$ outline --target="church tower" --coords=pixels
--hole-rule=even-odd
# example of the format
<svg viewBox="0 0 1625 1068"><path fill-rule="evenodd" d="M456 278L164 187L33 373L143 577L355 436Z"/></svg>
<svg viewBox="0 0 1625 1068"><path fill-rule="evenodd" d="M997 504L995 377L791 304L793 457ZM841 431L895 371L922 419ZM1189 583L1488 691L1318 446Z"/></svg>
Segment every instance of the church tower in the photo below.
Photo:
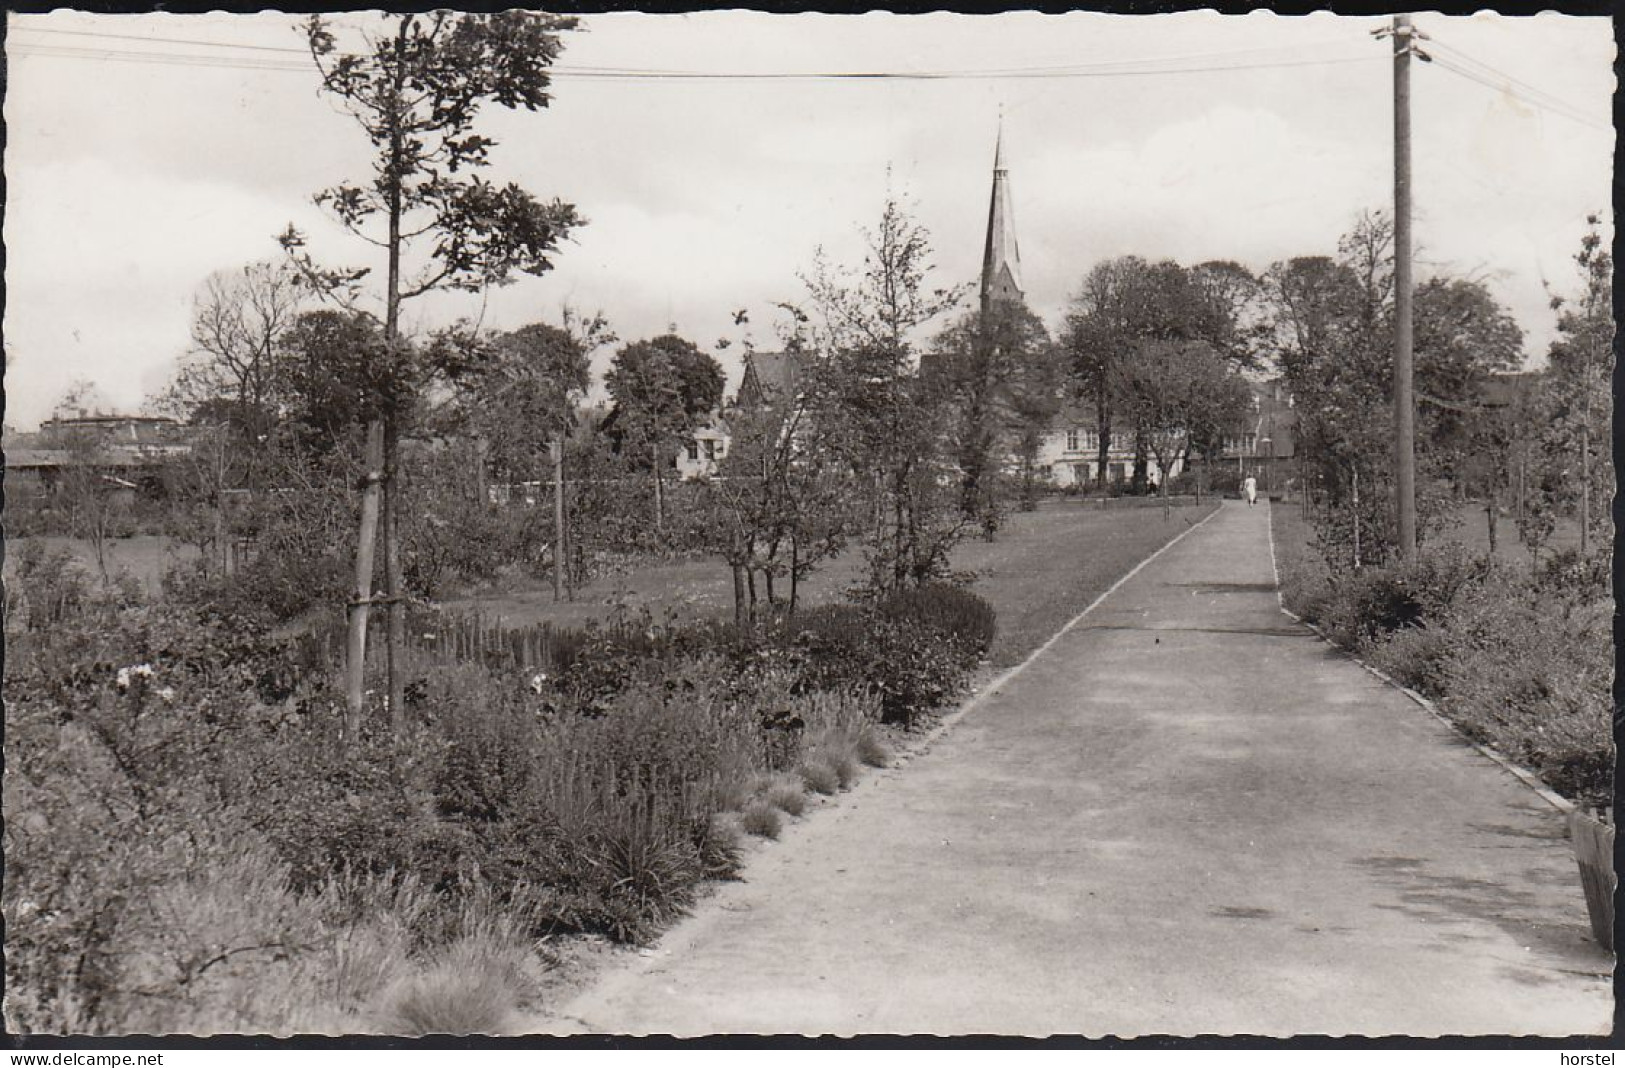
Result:
<svg viewBox="0 0 1625 1068"><path fill-rule="evenodd" d="M997 301L1025 302L1021 285L1020 262L1008 175L1002 160L1002 123L996 143L991 199L980 287L981 310L985 315Z"/></svg>

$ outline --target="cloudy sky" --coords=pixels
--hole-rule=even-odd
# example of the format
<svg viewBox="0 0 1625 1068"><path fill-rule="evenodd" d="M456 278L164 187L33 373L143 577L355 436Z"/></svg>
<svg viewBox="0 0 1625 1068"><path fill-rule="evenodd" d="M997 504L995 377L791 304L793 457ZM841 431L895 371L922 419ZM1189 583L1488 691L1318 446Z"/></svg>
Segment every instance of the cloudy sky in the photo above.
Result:
<svg viewBox="0 0 1625 1068"><path fill-rule="evenodd" d="M589 222L566 247L553 273L489 294L482 321L497 328L557 317L562 304L604 312L623 340L649 336L671 326L706 346L749 339L771 345L772 302L802 297L798 275L821 244L836 261L854 260L890 189L909 196L932 235L941 282L971 282L979 269L994 140L1001 107L1029 304L1053 325L1092 263L1126 253L1191 262L1228 257L1259 270L1286 256L1330 253L1359 210L1391 203L1391 66L1374 17L1248 15L782 16L732 12L679 16L597 15L569 38L547 111L488 114L498 176L576 203ZM94 381L104 407L132 411L163 385L186 346L192 296L209 272L281 255L272 236L293 221L325 262L367 266L377 252L350 241L310 203L314 191L367 172L366 147L355 125L319 95L293 19L280 15L56 15L8 16L6 423L32 427L76 380ZM1586 214L1609 206L1613 38L1606 19L1417 16L1437 63L1414 65L1418 273L1446 270L1484 278L1519 317L1535 355L1552 337L1545 283L1565 287ZM606 70L728 73L952 72L933 79L601 77ZM478 297L415 304L407 322L422 329L481 311ZM344 15L340 43L357 41L367 17ZM749 327L732 326L737 308L751 311Z"/></svg>

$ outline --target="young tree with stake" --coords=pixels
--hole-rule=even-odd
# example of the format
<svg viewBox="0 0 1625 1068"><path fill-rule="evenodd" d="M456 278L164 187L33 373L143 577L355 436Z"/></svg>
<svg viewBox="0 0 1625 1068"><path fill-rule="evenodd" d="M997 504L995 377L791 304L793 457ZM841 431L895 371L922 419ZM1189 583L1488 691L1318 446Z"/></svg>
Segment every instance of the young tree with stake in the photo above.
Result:
<svg viewBox="0 0 1625 1068"><path fill-rule="evenodd" d="M373 176L366 184L340 184L315 196L346 228L382 250L388 266L383 299L383 335L389 368L409 380L416 376L413 353L399 332L401 303L439 289L475 291L507 282L514 273L539 274L549 269L560 242L581 222L573 206L556 200L545 204L512 183L499 187L479 177L495 142L475 131L480 108L487 103L533 111L550 104L548 69L562 50L561 33L576 27L575 19L525 11L478 14L439 12L385 16L386 32L367 36L359 52L344 51L326 20L314 15L303 27L326 94L339 101L360 126L374 149ZM357 552L355 601L350 612L346 670L347 732L352 739L360 729L363 707L363 672L377 530L382 509L390 653L389 691L391 715L398 723L403 715L403 681L395 663L405 635L392 480L397 464L398 422L386 417L369 421ZM280 239L310 283L325 295L352 304L368 269L323 270L304 252L305 238L290 226ZM409 278L403 270L403 256L420 237L429 246L420 269Z"/></svg>

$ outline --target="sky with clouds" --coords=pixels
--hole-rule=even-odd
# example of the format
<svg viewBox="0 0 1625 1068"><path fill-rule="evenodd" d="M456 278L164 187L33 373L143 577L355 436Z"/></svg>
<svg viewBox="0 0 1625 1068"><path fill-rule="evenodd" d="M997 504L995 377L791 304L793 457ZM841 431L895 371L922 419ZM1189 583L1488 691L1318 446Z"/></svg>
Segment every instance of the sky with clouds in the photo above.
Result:
<svg viewBox="0 0 1625 1068"><path fill-rule="evenodd" d="M979 269L995 134L1001 111L1029 304L1054 326L1090 265L1123 253L1180 260L1235 259L1258 271L1290 255L1328 254L1359 211L1391 203L1391 64L1374 17L1248 15L778 15L722 12L671 16L595 15L567 39L550 108L536 113L489 111L482 128L498 140L493 175L575 203L589 221L564 248L553 272L479 297L430 297L410 307L407 324L422 330L474 313L495 328L557 317L563 303L604 314L627 341L675 328L708 348L730 337L719 356L735 377L741 341L771 346L773 302L803 297L798 277L821 245L835 262L855 261L889 190L907 195L932 236L940 283L972 282ZM372 265L378 252L354 242L310 203L314 191L368 173L367 147L354 123L320 95L293 17L278 15L100 15L8 15L6 423L32 427L76 380L93 381L105 408L132 411L164 384L186 346L192 298L209 272L281 256L273 236L291 222L308 233L310 251L331 264ZM1566 286L1587 213L1609 207L1613 36L1606 18L1417 16L1439 62L1414 64L1415 190L1419 275L1445 270L1483 278L1518 317L1537 356L1553 334L1545 285ZM897 71L959 74L926 80L600 78L572 72L613 69L727 73ZM366 16L339 16L341 44L358 41Z"/></svg>

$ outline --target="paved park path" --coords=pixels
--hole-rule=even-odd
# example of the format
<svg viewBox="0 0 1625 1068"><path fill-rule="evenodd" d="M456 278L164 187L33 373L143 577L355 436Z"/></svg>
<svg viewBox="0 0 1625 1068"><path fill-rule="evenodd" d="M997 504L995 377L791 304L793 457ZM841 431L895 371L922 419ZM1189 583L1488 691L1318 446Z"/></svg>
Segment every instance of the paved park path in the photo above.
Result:
<svg viewBox="0 0 1625 1068"><path fill-rule="evenodd" d="M1611 1024L1610 957L1590 941L1580 886L1558 811L1415 705L1278 610L1266 508L1230 503L1148 563L902 767L872 774L852 792L789 831L645 955L610 971L536 1030L633 1034L784 1033L1053 1034L1603 1034Z"/></svg>

